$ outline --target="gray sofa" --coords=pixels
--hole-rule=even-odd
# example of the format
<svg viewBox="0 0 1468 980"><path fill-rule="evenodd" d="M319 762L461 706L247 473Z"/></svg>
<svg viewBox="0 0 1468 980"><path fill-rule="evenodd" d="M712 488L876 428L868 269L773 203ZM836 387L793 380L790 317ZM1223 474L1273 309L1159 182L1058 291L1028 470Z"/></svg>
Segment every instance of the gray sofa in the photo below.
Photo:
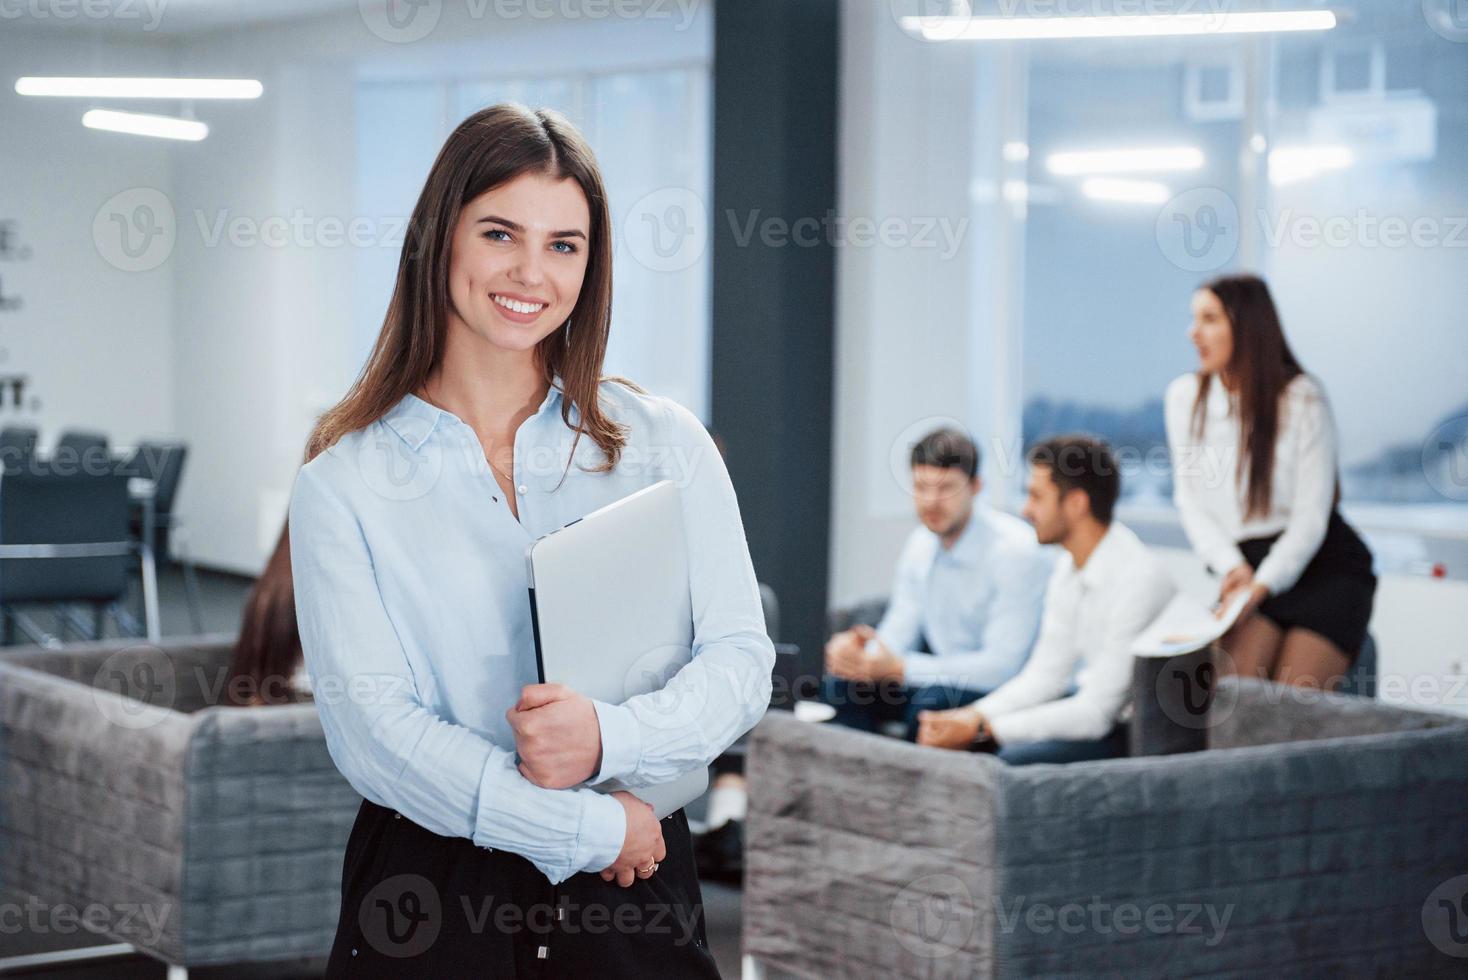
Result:
<svg viewBox="0 0 1468 980"><path fill-rule="evenodd" d="M19 648L0 653L0 889L14 901L30 896L51 907L101 905L108 910L102 933L177 967L320 957L328 953L339 914L342 855L361 799L337 771L326 749L315 708L311 703L244 709L220 704L232 637L204 636L150 645L114 641L70 646L62 650Z"/></svg>
<svg viewBox="0 0 1468 980"><path fill-rule="evenodd" d="M1443 888L1468 887L1468 719L1393 708L1345 694L1302 696L1267 682L1229 678L1216 688L1204 752L1053 766L1008 767L991 756L930 749L772 712L755 730L751 746L743 941L748 963L755 973L817 977L1464 976L1468 944L1441 927Z"/></svg>

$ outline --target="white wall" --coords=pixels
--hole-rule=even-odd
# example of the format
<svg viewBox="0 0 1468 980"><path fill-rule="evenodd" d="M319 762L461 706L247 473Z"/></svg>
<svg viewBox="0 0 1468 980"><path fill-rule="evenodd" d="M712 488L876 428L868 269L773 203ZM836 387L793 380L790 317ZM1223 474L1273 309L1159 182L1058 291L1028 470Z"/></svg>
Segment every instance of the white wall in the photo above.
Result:
<svg viewBox="0 0 1468 980"><path fill-rule="evenodd" d="M172 53L167 45L148 43L90 46L69 35L16 30L8 26L0 34L0 62L6 69L0 96L0 220L11 220L17 248L28 250L28 258L0 259L0 294L21 299L20 309L0 310L0 380L22 374L28 379L20 407L14 404L10 384L0 381L0 424L31 424L40 428L43 449L66 428L98 429L110 433L114 446L127 446L142 437L173 435L175 414L171 364L173 271L169 263L136 272L119 267L121 241L108 214L132 215L131 201L126 197L103 209L114 196L142 186L169 195L172 179L170 148L162 143L84 129L79 122L86 105L74 100L20 97L13 90L14 78L31 74L107 73L144 75L172 71ZM103 211L97 237L93 226Z"/></svg>
<svg viewBox="0 0 1468 980"><path fill-rule="evenodd" d="M995 431L996 405L1009 395L996 387L1021 376L1020 351L1002 346L1000 323L1022 323L1022 214L994 192L1006 173L995 151L1006 139L1024 139L1024 119L1013 117L1025 73L1001 45L982 52L972 45L924 44L901 34L889 5L851 0L844 5L840 84L838 212L847 217L969 217L959 254L946 262L932 249L875 246L840 248L837 257L835 426L833 467L830 602L836 606L887 593L900 544L916 522L901 480L907 464L901 448L946 417L968 425L985 452L986 495L1000 506L1017 507L1018 432ZM1468 665L1468 583L1383 574L1371 627L1379 649L1379 674L1399 688L1383 690L1384 699L1438 706L1468 714ZM1164 556L1181 585L1206 597L1209 584L1201 563L1186 549L1164 548ZM1135 527L1153 541L1172 544L1183 540L1176 526L1143 526Z"/></svg>

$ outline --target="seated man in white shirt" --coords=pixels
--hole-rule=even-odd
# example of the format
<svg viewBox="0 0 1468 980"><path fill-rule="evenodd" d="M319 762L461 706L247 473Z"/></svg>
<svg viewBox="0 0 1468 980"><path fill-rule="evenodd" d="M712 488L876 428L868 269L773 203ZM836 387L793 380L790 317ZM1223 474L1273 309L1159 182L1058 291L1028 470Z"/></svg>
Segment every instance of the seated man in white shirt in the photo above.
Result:
<svg viewBox="0 0 1468 980"><path fill-rule="evenodd" d="M886 613L875 630L864 624L834 635L827 644L823 699L836 709L835 722L874 732L885 722L902 721L907 739L915 738L917 711L962 705L1003 684L1020 670L1037 634L1044 588L1055 556L1039 546L1031 529L1015 517L990 509L976 499L982 488L977 447L964 433L947 429L929 434L915 445L911 454L914 501L922 525L913 531L902 551Z"/></svg>
<svg viewBox="0 0 1468 980"><path fill-rule="evenodd" d="M1124 718L1128 712L1135 638L1163 611L1176 589L1160 562L1127 527L1111 519L1120 488L1120 475L1107 444L1082 435L1050 439L1030 450L1030 487L1024 512L1042 543L1059 543L1065 550L1048 584L1039 639L1025 667L1013 680L968 706L920 713L918 744L957 749L994 749L1009 763L1066 762L1126 755Z"/></svg>

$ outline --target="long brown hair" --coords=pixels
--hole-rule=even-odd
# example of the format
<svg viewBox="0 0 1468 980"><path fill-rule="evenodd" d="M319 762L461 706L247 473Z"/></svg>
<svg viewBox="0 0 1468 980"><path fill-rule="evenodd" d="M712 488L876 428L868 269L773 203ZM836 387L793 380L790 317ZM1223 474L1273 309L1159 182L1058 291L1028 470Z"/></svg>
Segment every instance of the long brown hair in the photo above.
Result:
<svg viewBox="0 0 1468 980"><path fill-rule="evenodd" d="M1285 340L1278 312L1265 281L1254 275L1229 275L1213 279L1200 287L1214 293L1223 307L1231 327L1233 346L1227 371L1238 400L1241 449L1236 469L1236 481L1241 482L1247 464L1246 518L1267 513L1270 507L1280 399L1288 383L1304 371ZM1201 370L1192 419L1195 436L1201 439L1206 412L1205 405L1213 378Z"/></svg>
<svg viewBox="0 0 1468 980"><path fill-rule="evenodd" d="M238 706L291 703L297 700L289 682L303 661L303 652L298 627L294 597L288 526L283 528L274 550L247 598L232 658L229 681L225 689L228 703Z"/></svg>
<svg viewBox="0 0 1468 980"><path fill-rule="evenodd" d="M578 300L566 322L536 345L535 360L546 383L559 374L565 394L561 407L562 420L569 428L572 405L579 411L575 440L588 433L607 457L597 472L614 467L627 440L626 428L603 413L597 396L610 328L612 289L612 250L608 204L598 165L584 137L560 114L550 109L531 110L519 104L500 104L478 111L458 125L439 152L412 213L383 327L362 371L342 400L319 418L306 447L307 462L349 433L380 419L398 401L421 386L442 357L449 307L448 274L453 234L463 207L481 194L526 173L576 180L586 198L590 214L587 268Z"/></svg>

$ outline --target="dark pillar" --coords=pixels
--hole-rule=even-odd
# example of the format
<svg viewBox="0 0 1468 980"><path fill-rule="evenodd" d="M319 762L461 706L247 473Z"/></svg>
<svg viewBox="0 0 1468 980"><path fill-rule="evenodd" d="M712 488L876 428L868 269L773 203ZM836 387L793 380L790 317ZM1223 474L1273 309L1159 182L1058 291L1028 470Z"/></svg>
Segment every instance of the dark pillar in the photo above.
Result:
<svg viewBox="0 0 1468 980"><path fill-rule="evenodd" d="M781 640L802 646L801 673L818 673L825 636L830 516L835 252L825 233L827 214L836 208L838 0L723 0L715 6L711 422L726 442L729 468L739 497L757 575L776 590L781 606Z"/></svg>

